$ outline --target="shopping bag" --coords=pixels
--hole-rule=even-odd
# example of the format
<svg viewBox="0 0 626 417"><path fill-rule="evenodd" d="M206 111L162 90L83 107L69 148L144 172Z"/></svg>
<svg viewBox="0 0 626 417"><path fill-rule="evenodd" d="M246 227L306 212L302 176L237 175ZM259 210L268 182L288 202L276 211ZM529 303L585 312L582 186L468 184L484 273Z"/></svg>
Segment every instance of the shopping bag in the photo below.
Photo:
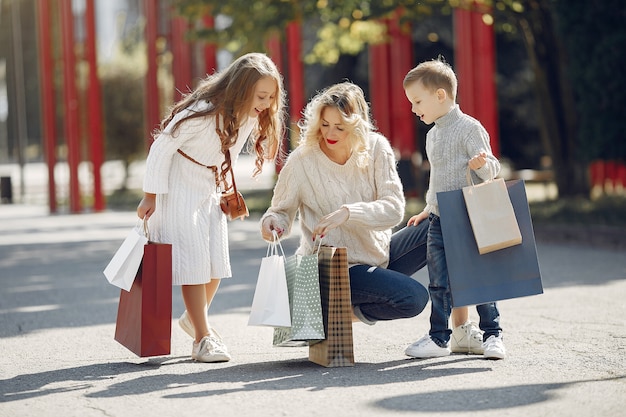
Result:
<svg viewBox="0 0 626 417"><path fill-rule="evenodd" d="M482 255L478 252L463 195L461 190L437 193L441 225L445 249L452 303L454 307L480 304L501 300L534 295L543 293L540 271L533 228L524 183L521 179L505 182L522 237L522 243L520 244Z"/></svg>
<svg viewBox="0 0 626 417"><path fill-rule="evenodd" d="M144 245L149 241L145 235L145 231L142 232L139 227L134 227L125 239L103 272L109 282L114 285L124 290L129 291L132 285L140 265L144 251Z"/></svg>
<svg viewBox="0 0 626 417"><path fill-rule="evenodd" d="M285 267L290 305L291 321L291 327L275 327L273 337L273 345L278 346L289 346L292 341L317 341L325 338L321 301L318 265L318 252L308 255L294 255L286 258Z"/></svg>
<svg viewBox="0 0 626 417"><path fill-rule="evenodd" d="M248 325L267 326L272 326L277 327L282 326L291 327L291 319L288 290L285 272L284 255L284 251L276 234L274 241L268 245L268 250L266 256L262 259L250 313Z"/></svg>
<svg viewBox="0 0 626 417"><path fill-rule="evenodd" d="M500 178L490 180L476 185L472 184L462 189L467 210L479 253L484 254L522 243L522 237L504 180ZM469 184L472 181L468 167L467 179Z"/></svg>
<svg viewBox="0 0 626 417"><path fill-rule="evenodd" d="M170 354L172 308L172 245L168 244L150 242L143 247L144 252L142 261L136 277L129 291L121 290L116 322L115 339L138 356L143 357L166 355Z"/></svg>
<svg viewBox="0 0 626 417"><path fill-rule="evenodd" d="M319 252L318 261L322 306L324 329L326 336L323 341L309 345L309 360L317 364L327 367L341 367L354 365L352 322L352 307L349 274L346 248L340 247L331 247L323 246Z"/></svg>

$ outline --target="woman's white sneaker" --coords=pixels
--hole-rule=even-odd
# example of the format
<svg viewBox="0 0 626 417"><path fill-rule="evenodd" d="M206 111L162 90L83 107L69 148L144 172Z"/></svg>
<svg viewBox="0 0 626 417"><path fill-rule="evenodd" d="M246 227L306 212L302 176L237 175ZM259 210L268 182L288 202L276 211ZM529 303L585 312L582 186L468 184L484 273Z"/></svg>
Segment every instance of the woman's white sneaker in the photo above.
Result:
<svg viewBox="0 0 626 417"><path fill-rule="evenodd" d="M431 337L427 334L417 341L412 344L406 348L405 353L408 356L419 358L428 358L441 357L450 355L450 349L447 347L441 347L434 342Z"/></svg>

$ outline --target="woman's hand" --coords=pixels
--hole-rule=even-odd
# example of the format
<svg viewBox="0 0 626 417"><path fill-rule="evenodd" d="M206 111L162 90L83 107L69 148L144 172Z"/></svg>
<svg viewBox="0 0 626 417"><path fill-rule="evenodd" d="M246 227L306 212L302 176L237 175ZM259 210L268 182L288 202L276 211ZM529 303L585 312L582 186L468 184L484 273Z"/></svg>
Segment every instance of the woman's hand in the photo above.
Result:
<svg viewBox="0 0 626 417"><path fill-rule="evenodd" d="M407 225L408 226L417 226L420 222L424 220L428 217L428 213L424 211L423 211L418 214L413 216L408 220Z"/></svg>
<svg viewBox="0 0 626 417"><path fill-rule="evenodd" d="M156 209L156 194L144 193L144 196L140 202L137 208L137 214L139 218L147 220L153 214Z"/></svg>
<svg viewBox="0 0 626 417"><path fill-rule="evenodd" d="M261 226L261 233L264 240L269 241L273 241L274 237L273 232L275 231L279 239L283 234L284 230L276 225L273 217L269 216L264 219Z"/></svg>
<svg viewBox="0 0 626 417"><path fill-rule="evenodd" d="M319 236L324 237L328 231L338 227L344 223L349 219L350 213L348 208L343 207L321 218L320 220L313 230L313 236Z"/></svg>

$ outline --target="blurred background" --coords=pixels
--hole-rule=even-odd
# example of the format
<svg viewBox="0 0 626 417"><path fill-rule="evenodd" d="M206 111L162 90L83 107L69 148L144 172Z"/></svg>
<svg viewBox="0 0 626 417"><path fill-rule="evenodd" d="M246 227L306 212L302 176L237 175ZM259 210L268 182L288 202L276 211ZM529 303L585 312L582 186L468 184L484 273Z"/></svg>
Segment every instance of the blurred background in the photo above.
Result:
<svg viewBox="0 0 626 417"><path fill-rule="evenodd" d="M626 59L626 5L622 0L596 2L553 0L377 0L0 0L0 154L1 204L47 204L51 213L133 209L139 200L144 162L154 131L170 106L207 74L223 68L241 54L252 51L268 53L284 76L289 101L287 151L297 143L297 122L306 103L317 90L346 79L364 88L377 126L396 150L403 184L410 204L420 206L428 181L428 164L424 152L425 127L411 112L402 87L403 75L418 63L441 56L452 65L459 79L458 101L463 111L479 119L489 132L494 153L504 162L501 177L525 179L535 216L567 212L573 221L586 221L585 213L597 222L626 224L625 186L626 182L626 77L622 66ZM280 163L266 166L260 179L251 180L252 158L241 155L237 182L249 197L251 209L261 211L267 206Z"/></svg>

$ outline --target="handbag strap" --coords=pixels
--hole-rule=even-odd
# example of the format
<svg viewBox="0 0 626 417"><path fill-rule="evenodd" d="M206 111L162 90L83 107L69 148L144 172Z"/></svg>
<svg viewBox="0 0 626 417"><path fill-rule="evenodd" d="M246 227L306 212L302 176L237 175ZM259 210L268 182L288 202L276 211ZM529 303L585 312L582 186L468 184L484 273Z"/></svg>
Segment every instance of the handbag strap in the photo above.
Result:
<svg viewBox="0 0 626 417"><path fill-rule="evenodd" d="M212 171L214 175L216 184L216 188L220 189L220 177L218 174L218 167L214 165L206 165L199 162L184 152L180 149L178 149L177 152L184 157L190 161L196 164L206 168ZM231 182L235 194L237 191L232 164L229 164L229 169L231 176ZM228 158L230 162L230 151L228 148L225 153L225 158ZM224 178L225 191L230 188L225 185L227 185Z"/></svg>

